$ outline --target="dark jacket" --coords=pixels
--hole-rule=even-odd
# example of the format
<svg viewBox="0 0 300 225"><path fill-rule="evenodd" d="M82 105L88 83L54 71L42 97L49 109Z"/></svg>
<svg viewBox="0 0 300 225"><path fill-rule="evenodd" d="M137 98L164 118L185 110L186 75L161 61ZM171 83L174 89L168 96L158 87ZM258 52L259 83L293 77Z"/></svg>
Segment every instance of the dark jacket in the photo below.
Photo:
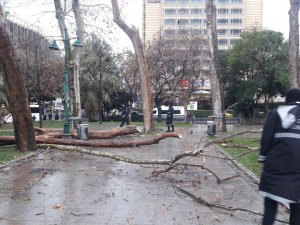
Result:
<svg viewBox="0 0 300 225"><path fill-rule="evenodd" d="M261 147L259 161L264 162L264 165L259 188L261 195L283 203L300 202L300 106L294 105L285 105L271 111L264 126L261 142Z"/></svg>
<svg viewBox="0 0 300 225"><path fill-rule="evenodd" d="M166 123L168 125L172 125L173 124L174 114L174 110L173 106L169 106L169 108L167 112Z"/></svg>
<svg viewBox="0 0 300 225"><path fill-rule="evenodd" d="M124 107L122 109L122 115L121 113L122 119L126 120L124 119L128 119L130 112L130 107L128 106Z"/></svg>

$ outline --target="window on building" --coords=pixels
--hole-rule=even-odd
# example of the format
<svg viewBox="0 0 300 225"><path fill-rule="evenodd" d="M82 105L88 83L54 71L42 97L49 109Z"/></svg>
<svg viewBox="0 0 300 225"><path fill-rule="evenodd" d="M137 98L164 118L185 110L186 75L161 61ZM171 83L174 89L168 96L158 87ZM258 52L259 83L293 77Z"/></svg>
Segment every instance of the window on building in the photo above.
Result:
<svg viewBox="0 0 300 225"><path fill-rule="evenodd" d="M189 4L189 0L178 0L178 3L184 5Z"/></svg>
<svg viewBox="0 0 300 225"><path fill-rule="evenodd" d="M238 40L239 39L230 39L230 46L235 46Z"/></svg>
<svg viewBox="0 0 300 225"><path fill-rule="evenodd" d="M178 12L179 15L188 15L189 13L189 9L179 9Z"/></svg>
<svg viewBox="0 0 300 225"><path fill-rule="evenodd" d="M203 34L206 35L207 33L207 29L203 29Z"/></svg>
<svg viewBox="0 0 300 225"><path fill-rule="evenodd" d="M231 9L231 14L236 15L241 15L242 13L242 9L238 8L235 8Z"/></svg>
<svg viewBox="0 0 300 225"><path fill-rule="evenodd" d="M229 30L223 29L219 29L217 31L219 36L220 35L227 35L228 31Z"/></svg>
<svg viewBox="0 0 300 225"><path fill-rule="evenodd" d="M176 0L165 0L165 4L175 4L176 2Z"/></svg>
<svg viewBox="0 0 300 225"><path fill-rule="evenodd" d="M242 19L231 19L231 24L234 25L241 25L242 23Z"/></svg>
<svg viewBox="0 0 300 225"><path fill-rule="evenodd" d="M176 24L176 20L174 19L165 19L165 25L168 26L175 26Z"/></svg>
<svg viewBox="0 0 300 225"><path fill-rule="evenodd" d="M241 4L242 2L242 0L231 0L231 3L236 4Z"/></svg>
<svg viewBox="0 0 300 225"><path fill-rule="evenodd" d="M166 36L170 37L175 35L175 30L173 29L166 29L164 32Z"/></svg>
<svg viewBox="0 0 300 225"><path fill-rule="evenodd" d="M228 44L227 39L219 39L218 41L218 45L223 46L227 46L227 42Z"/></svg>
<svg viewBox="0 0 300 225"><path fill-rule="evenodd" d="M180 26L184 26L189 24L189 23L188 19L180 19L177 21L177 25Z"/></svg>
<svg viewBox="0 0 300 225"><path fill-rule="evenodd" d="M217 10L217 13L221 15L227 15L228 13L228 9L224 8L221 8Z"/></svg>
<svg viewBox="0 0 300 225"><path fill-rule="evenodd" d="M194 4L198 4L202 3L202 0L191 0L191 3Z"/></svg>
<svg viewBox="0 0 300 225"><path fill-rule="evenodd" d="M193 8L195 9L191 9L191 15L200 15L202 12L202 10L197 8Z"/></svg>
<svg viewBox="0 0 300 225"><path fill-rule="evenodd" d="M201 20L199 19L191 19L191 25L195 27L199 27L201 24Z"/></svg>
<svg viewBox="0 0 300 225"><path fill-rule="evenodd" d="M232 29L230 32L231 35L235 35L240 36L241 34L241 29Z"/></svg>
<svg viewBox="0 0 300 225"><path fill-rule="evenodd" d="M229 3L229 0L218 0L219 5L220 4L224 4Z"/></svg>
<svg viewBox="0 0 300 225"><path fill-rule="evenodd" d="M188 35L188 30L186 29L179 29L178 31L178 35L182 36L187 35Z"/></svg>
<svg viewBox="0 0 300 225"><path fill-rule="evenodd" d="M224 25L228 24L228 19L217 19L217 24L220 25Z"/></svg>
<svg viewBox="0 0 300 225"><path fill-rule="evenodd" d="M175 15L176 14L176 10L174 9L165 9L165 15Z"/></svg>
<svg viewBox="0 0 300 225"><path fill-rule="evenodd" d="M191 34L194 35L201 35L201 30L199 29L191 29Z"/></svg>

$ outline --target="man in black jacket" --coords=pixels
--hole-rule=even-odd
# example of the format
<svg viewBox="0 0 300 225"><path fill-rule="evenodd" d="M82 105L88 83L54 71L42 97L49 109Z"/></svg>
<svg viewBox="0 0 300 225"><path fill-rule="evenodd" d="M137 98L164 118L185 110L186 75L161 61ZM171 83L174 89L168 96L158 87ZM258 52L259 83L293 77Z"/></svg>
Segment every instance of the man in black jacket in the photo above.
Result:
<svg viewBox="0 0 300 225"><path fill-rule="evenodd" d="M292 89L287 92L285 105L272 110L269 114L263 129L261 144L260 155L258 160L264 164L259 189L260 195L264 197L264 216L262 224L265 225L272 225L276 215L278 202L290 205L290 225L300 225L300 89Z"/></svg>
<svg viewBox="0 0 300 225"><path fill-rule="evenodd" d="M174 117L174 110L172 102L169 102L169 107L167 112L166 123L168 129L167 132L174 132L174 130L175 132L173 123ZM171 130L170 131L170 126L173 129Z"/></svg>
<svg viewBox="0 0 300 225"><path fill-rule="evenodd" d="M124 124L127 123L125 124L130 125L129 120L130 108L129 104L128 106L122 105L122 113L121 115L122 119L122 123L121 121L120 127L123 127Z"/></svg>

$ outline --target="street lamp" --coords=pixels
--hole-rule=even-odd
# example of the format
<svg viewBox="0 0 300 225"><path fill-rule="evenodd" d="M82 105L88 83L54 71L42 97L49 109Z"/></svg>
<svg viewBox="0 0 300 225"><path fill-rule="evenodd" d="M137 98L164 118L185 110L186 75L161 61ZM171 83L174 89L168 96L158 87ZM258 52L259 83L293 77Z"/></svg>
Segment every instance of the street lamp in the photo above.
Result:
<svg viewBox="0 0 300 225"><path fill-rule="evenodd" d="M70 59L68 53L68 48L67 48L69 40L73 39L75 38L69 38L68 33L66 28L65 31L65 36L63 40L65 53L65 63L64 82L64 93L65 97L64 106L64 128L63 137L66 138L70 138L70 134L69 107L69 66L68 66ZM77 39L72 45L74 47L83 47L83 46L80 41L80 39L78 36ZM55 39L52 44L51 44L49 48L52 50L59 50L59 48L57 45Z"/></svg>

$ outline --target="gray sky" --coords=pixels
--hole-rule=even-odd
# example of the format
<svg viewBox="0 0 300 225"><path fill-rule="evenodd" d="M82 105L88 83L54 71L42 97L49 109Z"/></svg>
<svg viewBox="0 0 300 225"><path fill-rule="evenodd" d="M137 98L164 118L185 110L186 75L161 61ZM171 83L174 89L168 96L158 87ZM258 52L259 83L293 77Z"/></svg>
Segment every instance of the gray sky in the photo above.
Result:
<svg viewBox="0 0 300 225"><path fill-rule="evenodd" d="M59 31L54 12L54 5L53 0L0 0L0 2L7 1L8 3L7 8L11 14L33 24L41 27L46 32L44 33L53 35L55 33L59 36ZM289 0L263 0L263 28L278 31L283 33L285 38L288 39L289 25L288 16L289 4ZM142 10L142 0L119 0L120 6L123 10L123 17L127 23L141 28ZM129 38L118 28L116 28L116 34L112 42L119 43L123 46L131 46ZM100 2L96 0L83 0L84 4L89 4L93 2ZM106 2L110 7L110 0L100 0L102 2ZM122 2L128 3L123 7L121 6Z"/></svg>

